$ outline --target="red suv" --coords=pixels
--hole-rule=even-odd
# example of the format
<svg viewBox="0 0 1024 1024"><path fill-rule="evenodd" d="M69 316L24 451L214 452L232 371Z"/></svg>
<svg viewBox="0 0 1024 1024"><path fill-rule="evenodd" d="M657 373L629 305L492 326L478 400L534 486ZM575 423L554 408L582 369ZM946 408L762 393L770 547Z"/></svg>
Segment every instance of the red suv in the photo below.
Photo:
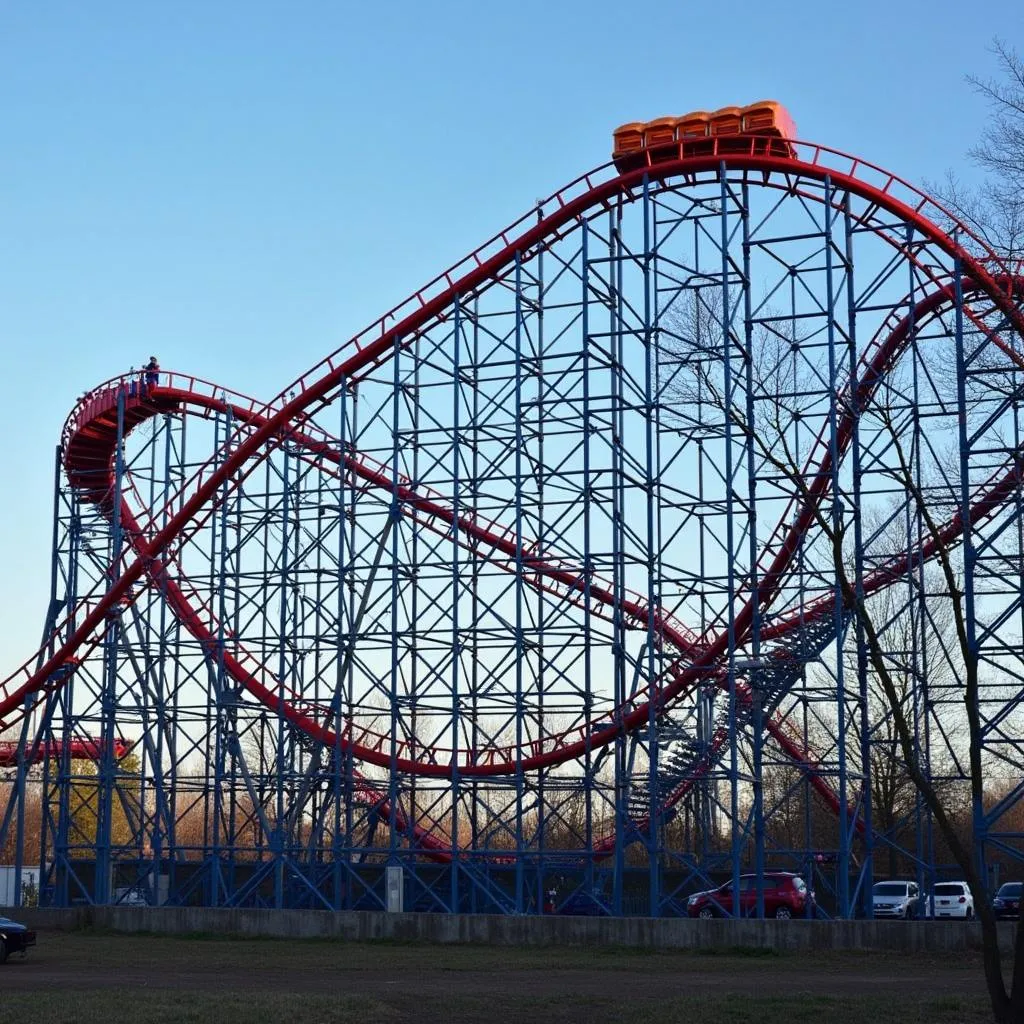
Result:
<svg viewBox="0 0 1024 1024"><path fill-rule="evenodd" d="M804 916L807 905L814 906L814 894L808 890L803 878L793 873L772 871L763 873L764 909L765 916L786 919ZM706 918L731 915L733 908L733 886L731 881L716 889L700 892L689 897L687 908L688 916ZM756 913L757 901L757 876L753 874L740 875L739 886L739 916L752 916Z"/></svg>

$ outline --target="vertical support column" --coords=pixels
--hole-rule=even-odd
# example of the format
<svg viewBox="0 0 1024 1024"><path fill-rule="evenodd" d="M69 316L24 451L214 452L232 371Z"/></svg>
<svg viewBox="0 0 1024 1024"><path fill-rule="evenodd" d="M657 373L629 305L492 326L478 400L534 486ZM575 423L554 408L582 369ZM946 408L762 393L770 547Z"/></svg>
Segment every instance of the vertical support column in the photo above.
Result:
<svg viewBox="0 0 1024 1024"><path fill-rule="evenodd" d="M830 176L826 176L824 183L824 223L828 368L829 374L829 404L828 421L832 503L831 512L831 529L840 537L844 528L840 486L840 461L837 424L838 367L836 355L835 321L836 291L834 278L833 203L834 192ZM836 692L837 748L839 783L839 846L837 864L837 911L840 917L850 917L849 890L850 841L850 821L847 789L845 684L842 651L842 620L843 596L837 576L833 585L833 611L836 640Z"/></svg>
<svg viewBox="0 0 1024 1024"><path fill-rule="evenodd" d="M460 575L460 532L459 525L462 506L460 498L461 420L461 352L462 312L460 296L456 296L454 301L452 356L453 369L452 472L451 492L452 496L451 598L452 602L451 623L452 662L450 728L453 754L450 767L451 839L450 853L451 859L449 909L451 913L459 913L459 803L460 787L458 750L459 746L461 641L459 611L461 586Z"/></svg>
<svg viewBox="0 0 1024 1024"><path fill-rule="evenodd" d="M342 488L342 509L345 519L347 557L343 563L346 579L343 594L340 599L346 603L345 620L348 624L345 668L341 682L345 692L344 704L349 719L346 725L352 735L356 711L354 661L354 652L359 639L356 611L356 560L357 556L356 525L358 482L353 471L346 476L350 483L347 496ZM354 811L355 781L355 759L350 745L344 759L345 783L345 798L346 869L350 879L353 873L353 850L356 822ZM355 440L359 435L359 401L358 384L351 382L347 394L351 395L347 432L343 425L343 437L346 441L345 450L355 451ZM372 845L373 833L368 833L358 854L361 862L365 853ZM346 907L351 909L353 885L347 886ZM376 824L377 816L375 811L371 823Z"/></svg>
<svg viewBox="0 0 1024 1024"><path fill-rule="evenodd" d="M803 811L803 859L807 865L807 883L813 887L813 863L809 855L814 842L812 816L814 793L812 782L813 769L801 772L800 788ZM798 271L796 267L789 267L789 337L791 342L792 376L791 386L795 392L800 385L800 358L796 343L798 335L797 290ZM805 625L804 615L807 603L808 585L814 574L808 567L805 539L802 535L797 541L796 564L797 589L799 594L799 614L801 628ZM808 684L808 674L805 665L800 674L800 738L803 751L810 751L810 704L813 694ZM803 419L796 416L793 428L793 461L796 466L802 466L807 455L803 448L804 440ZM808 454L815 450L815 435L813 429L808 431Z"/></svg>
<svg viewBox="0 0 1024 1024"><path fill-rule="evenodd" d="M926 613L924 587L924 562L920 559L913 559L909 554L906 569L906 630L911 637L910 651L904 650L901 670L907 677L912 721L915 756L929 779L928 752L922 741L926 725L921 702L923 678L920 671L925 648L924 631ZM911 336L912 430L910 457L918 493L923 493L920 405L921 395L919 372L918 338L915 331ZM914 806L916 879L920 893L931 893L934 882L934 867L926 857L926 819L928 815L922 799L918 795ZM908 553L919 550L925 539L923 510L915 506L911 517L908 499L905 542ZM911 309L916 305L913 258L908 258L908 268L911 278ZM907 253L914 253L914 227L907 225L905 246ZM926 871L932 876L930 880L926 879Z"/></svg>
<svg viewBox="0 0 1024 1024"><path fill-rule="evenodd" d="M203 855L205 860L207 901L210 906L220 906L222 894L220 863L220 827L219 804L221 796L219 774L219 728L218 723L220 708L217 651L208 649L203 651L206 662L207 689L205 694L204 733L201 742L203 754L202 773L203 777L202 796L203 818ZM215 529L210 531L208 558L207 592L214 595L218 586L217 573L219 536ZM223 420L218 413L214 418L214 451L217 458L221 450Z"/></svg>
<svg viewBox="0 0 1024 1024"><path fill-rule="evenodd" d="M280 610L277 636L278 658L277 684L282 695L294 686L293 669L286 654L289 625L292 618L291 610L294 598L290 591L290 547L292 508L292 455L286 443L281 445L281 536L280 557L277 569ZM285 800L285 780L291 776L289 758L292 743L286 731L283 709L279 704L275 717L276 736L275 751L275 810L271 839L271 850L273 861L273 898L275 908L284 908L285 855L287 838Z"/></svg>
<svg viewBox="0 0 1024 1024"><path fill-rule="evenodd" d="M616 599L613 615L612 647L614 690L613 706L617 709L614 748L614 811L615 831L614 868L611 913L617 917L622 915L627 823L626 794L630 780L627 738L621 723L628 692L626 656L626 624L622 607L627 589L625 555L625 485L624 446L623 342L626 307L624 291L624 267L628 256L622 238L622 201L609 212L612 225L608 240L612 249L609 278L614 281L614 301L610 305L609 353L610 357L612 531L611 546L613 590Z"/></svg>
<svg viewBox="0 0 1024 1024"><path fill-rule="evenodd" d="M695 826L699 831L700 845L697 854L700 864L708 864L712 856L711 842L717 830L719 782L710 770L701 774L694 789L696 797ZM717 693L714 686L700 686L696 737L702 750L707 750L714 741ZM699 515L699 535L698 578L707 581L709 573L708 542L714 531L709 526L702 511ZM702 509L706 506L707 496L706 466L708 459L702 438L696 440L697 456L697 506ZM706 595L702 591L700 628L702 632L707 628L709 605Z"/></svg>
<svg viewBox="0 0 1024 1024"><path fill-rule="evenodd" d="M661 627L661 559L656 538L655 521L658 492L655 456L657 435L656 430L655 373L656 329L653 322L656 302L651 290L656 289L657 275L654 263L656 250L656 220L652 215L652 201L649 176L645 173L643 181L643 222L644 236L642 261L643 275L644 421L644 484L646 493L645 538L648 583L647 590L648 621L646 647L648 717L647 721L648 773L648 827L646 839L648 866L648 914L654 918L661 914L659 838L660 832L660 796L658 792L659 753L656 693L660 680Z"/></svg>
<svg viewBox="0 0 1024 1024"><path fill-rule="evenodd" d="M354 470L357 427L358 394L355 383L343 378L341 382L339 440L342 471L338 483L339 549L338 611L339 629L338 659L339 673L337 683L340 693L338 705L333 778L335 805L335 888L345 909L352 909L354 885L355 805L355 763L351 746L343 746L343 738L352 735L355 712L354 675L355 651L358 640L355 589L357 549L355 535L357 480ZM361 860L369 841L368 837L363 839L364 849L357 854ZM343 883L341 865L345 869Z"/></svg>
<svg viewBox="0 0 1024 1024"><path fill-rule="evenodd" d="M736 601L735 530L733 431L733 382L730 334L731 326L729 239L728 212L731 201L726 166L723 161L719 166L720 186L721 305L721 337L723 364L723 407L725 446L725 486L727 573L728 713L731 839L730 843L732 878L732 915L740 916L740 872L742 853L742 833L739 827L739 773L737 715L738 710L735 649L737 641L735 606Z"/></svg>
<svg viewBox="0 0 1024 1024"><path fill-rule="evenodd" d="M963 523L964 621L967 645L967 672L965 700L970 703L969 714L977 716L980 729L981 709L978 690L978 646L975 613L974 578L976 555L970 517L970 473L969 468L970 446L968 434L968 408L966 390L967 364L964 336L963 265L957 255L953 269L957 392L960 487L960 513ZM972 828L978 877L987 883L986 851L987 825L983 802L981 740L979 735L977 747L972 739L970 755L972 779ZM986 899L987 893L975 894Z"/></svg>
<svg viewBox="0 0 1024 1024"><path fill-rule="evenodd" d="M396 331L392 351L393 370L391 407L392 461L391 498L388 515L391 562L390 597L390 675L388 687L389 699L389 795L388 866L400 865L399 849L398 812L399 786L397 759L398 753L398 734L401 710L398 699L400 583L399 579L401 519L400 487L401 360L402 350L401 339ZM372 586L372 572L365 586Z"/></svg>
<svg viewBox="0 0 1024 1024"><path fill-rule="evenodd" d="M114 757L115 726L117 702L120 625L119 612L110 612L105 629L103 656L103 686L101 700L101 753L98 775L96 834L96 872L93 897L95 902L102 905L111 902L111 878L113 867L112 808L114 796L116 765ZM112 494L113 508L111 534L111 556L108 574L108 592L120 579L123 541L121 514L124 475L125 471L124 452L126 389L120 388L117 400L117 431Z"/></svg>
<svg viewBox="0 0 1024 1024"><path fill-rule="evenodd" d="M412 645L405 653L405 670L404 674L409 702L409 723L410 757L415 761L420 719L419 707L420 687L419 626L421 610L421 584L420 561L422 552L419 524L411 518L406 544L408 591L407 601L412 627L407 633ZM412 448L410 474L414 489L419 485L421 469L421 418L422 396L421 384L422 362L422 336L418 334L412 344L412 383L409 387L412 395L411 426L409 433ZM418 809L418 785L420 780L415 772L408 775L408 805L410 812L407 816L406 828L407 842L410 848L414 847Z"/></svg>
<svg viewBox="0 0 1024 1024"><path fill-rule="evenodd" d="M350 783L349 756L343 746L346 714L351 715L351 704L346 700L348 680L351 674L350 644L355 638L346 638L347 609L346 600L347 582L351 571L346 549L345 482L349 477L347 427L349 384L347 378L343 376L339 385L338 465L336 505L338 537L337 542L338 573L337 580L337 632L335 658L339 670L335 683L337 698L334 704L334 741L330 759L330 793L332 818L331 851L332 906L336 910L351 909L351 845L352 788Z"/></svg>
<svg viewBox="0 0 1024 1024"><path fill-rule="evenodd" d="M45 813L49 818L54 791L56 795L56 822L53 828L53 841L55 882L54 905L63 907L70 906L71 857L70 844L72 822L70 744L75 703L76 673L71 671L67 683L57 692L55 701L49 708L49 716L43 734L45 742L58 739L53 717L59 709L60 724L59 751L52 787L46 786L44 800ZM68 526L68 568L67 601L69 612L67 626L68 632L73 632L76 626L80 569L79 560L82 556L82 512L80 498L72 490L69 501ZM44 773L49 774L50 759L46 759Z"/></svg>
<svg viewBox="0 0 1024 1024"><path fill-rule="evenodd" d="M234 888L234 867L236 836L232 826L237 782L236 772L228 770L227 758L237 758L237 701L225 663L225 650L229 611L227 588L232 575L229 560L229 511L230 481L225 479L220 489L220 498L215 529L219 535L216 543L217 555L212 599L216 601L217 625L214 676L214 695L216 702L214 748L214 820L212 858L215 874L214 892L222 891L226 901L230 901ZM230 406L226 402L224 409L217 414L218 430L223 416L223 443L216 447L223 460L229 457L233 423ZM225 799L229 802L228 829L226 835L222 835Z"/></svg>
<svg viewBox="0 0 1024 1024"><path fill-rule="evenodd" d="M535 513L538 535L533 539L537 549L543 552L549 549L546 532L545 499L545 423L544 250L542 246L534 257L536 297L531 366L536 379L534 434L536 445L533 461L535 469L534 481L536 486ZM547 769L539 768L536 773L537 826L536 835L537 868L532 899L540 911L545 904L545 856L547 817ZM537 655L534 688L537 703L535 728L537 738L541 739L546 734L545 705L545 672L547 653L543 625L545 614L545 596L538 587L535 594L536 621L541 627L535 632L534 645ZM538 224L543 218L542 209L537 209Z"/></svg>
<svg viewBox="0 0 1024 1024"><path fill-rule="evenodd" d="M470 516L475 517L481 502L480 481L480 390L478 384L480 368L480 337L479 296L474 296L472 312L471 392L472 412L470 434L471 454L471 477L468 488L469 494ZM478 545L474 544L470 550L471 581L470 604L470 618L474 631L472 656L470 660L470 744L474 760L480 747L481 733L479 722L480 660L476 632L479 628L482 605L480 597L480 575L484 560L480 554ZM479 822L480 812L480 777L473 776L469 784L471 850L480 850L481 831ZM478 904L478 893L476 887L471 887L470 912L476 912Z"/></svg>
<svg viewBox="0 0 1024 1024"><path fill-rule="evenodd" d="M752 789L754 830L754 852L756 891L756 917L762 920L764 915L765 825L762 775L764 739L763 693L760 684L762 674L757 667L760 657L761 610L759 593L756 473L753 433L756 429L753 364L755 341L754 337L751 289L751 252L749 186L745 181L741 188L742 259L743 263L742 275L744 334L744 381L745 399L744 458L747 469L747 521L750 599L752 604L750 651L754 668L749 674L750 698L752 703L751 732L753 755Z"/></svg>
<svg viewBox="0 0 1024 1024"><path fill-rule="evenodd" d="M158 712L160 730L154 774L163 790L166 815L164 836L154 833L154 859L156 864L162 864L162 855L167 855L167 896L177 891L178 863L185 858L179 855L178 815L181 792L179 750L179 737L175 726L180 699L182 676L181 640L182 626L176 619L171 620L169 641L169 614L166 599L166 583L161 588L160 617L160 637L156 669ZM187 453L187 420L182 414L177 447L174 443L172 423L168 418L164 446L163 496L158 526L163 529L172 514L175 490L172 483L176 476L183 479Z"/></svg>
<svg viewBox="0 0 1024 1024"><path fill-rule="evenodd" d="M858 376L856 293L854 287L854 261L853 252L854 224L848 199L844 208L845 247L847 267L847 282L848 356L850 375L847 387L849 403L854 413L851 443L854 550L854 585L858 606L865 600L862 504L862 457L860 433L861 383ZM860 877L861 913L867 920L873 917L872 883L873 879L873 834L871 784L869 687L868 658L863 623L851 608L854 620L857 668L859 742L862 780L861 799L864 851Z"/></svg>
<svg viewBox="0 0 1024 1024"><path fill-rule="evenodd" d="M592 490L594 483L592 471L591 438L596 428L592 426L591 387L591 360L592 340L590 334L590 221L584 220L582 224L581 254L582 268L581 292L582 296L581 326L583 343L582 419L583 429L583 539L582 556L584 609L583 624L584 664L583 697L584 719L592 724L594 705L592 667L593 645L591 607L591 590L594 571L592 545ZM584 776L584 844L586 852L585 873L585 888L587 892L594 892L594 859L591 852L594 844L594 801L595 797L594 756L591 746L592 728L587 728L583 766Z"/></svg>
<svg viewBox="0 0 1024 1024"><path fill-rule="evenodd" d="M515 489L515 537L516 541L515 628L516 661L515 674L516 697L515 714L516 759L515 776L516 803L515 820L515 909L518 914L526 910L524 819L523 805L525 790L525 780L522 765L522 750L525 737L525 703L523 662L526 650L524 639L524 615L523 498L522 494L524 433L523 428L523 377L522 358L524 326L521 253L515 253L515 452L514 467Z"/></svg>
<svg viewBox="0 0 1024 1024"><path fill-rule="evenodd" d="M206 741L209 757L205 766L205 808L209 818L204 824L207 830L210 905L217 906L229 900L223 868L222 813L225 784L225 739L222 727L225 688L227 680L223 658L223 619L222 615L214 649L207 651L209 686ZM209 593L218 610L223 613L224 583L223 579L225 531L214 526L210 531L209 576ZM222 409L215 414L214 446L218 462L224 459L228 435L224 413ZM220 497L223 504L227 492L222 485Z"/></svg>

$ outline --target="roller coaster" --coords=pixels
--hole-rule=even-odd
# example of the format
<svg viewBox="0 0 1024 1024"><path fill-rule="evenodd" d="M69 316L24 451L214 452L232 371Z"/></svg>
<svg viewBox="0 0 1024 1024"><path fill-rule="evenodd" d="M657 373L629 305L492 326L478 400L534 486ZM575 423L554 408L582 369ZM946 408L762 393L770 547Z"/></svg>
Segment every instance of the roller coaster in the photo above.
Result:
<svg viewBox="0 0 1024 1024"><path fill-rule="evenodd" d="M121 375L91 389L71 409L56 452L51 597L40 650L0 684L0 847L40 873L44 904L109 903L128 890L163 904L539 914L551 898L563 913L684 914L686 894L718 878L774 869L803 870L819 890L818 912L850 917L868 907L877 858L900 856L924 885L942 874L942 849L927 808L914 796L893 816L877 783L899 757L856 602L866 609L913 731L913 759L969 820L980 864L1024 859L1017 811L1024 788L1024 518L1021 513L1024 280L926 194L866 161L798 139L785 108L771 102L622 126L611 162L571 182L263 403L181 371ZM981 684L969 704L980 717L989 794L968 792L962 643L981 658Z"/></svg>

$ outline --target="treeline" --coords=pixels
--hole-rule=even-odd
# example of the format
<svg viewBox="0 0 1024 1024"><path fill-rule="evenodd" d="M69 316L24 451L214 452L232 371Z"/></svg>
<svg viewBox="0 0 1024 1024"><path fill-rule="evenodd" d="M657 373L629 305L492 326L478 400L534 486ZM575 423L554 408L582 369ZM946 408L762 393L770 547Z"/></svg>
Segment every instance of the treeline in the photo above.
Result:
<svg viewBox="0 0 1024 1024"><path fill-rule="evenodd" d="M403 808L445 844L450 845L453 821L457 823L458 845L497 856L514 853L517 833L533 851L574 851L584 848L588 822L587 800L582 792L553 793L540 814L537 799L518 816L513 802L497 807L480 804L475 816L462 804L455 813L441 812L436 802L412 815L406 802ZM200 860L214 845L234 847L237 861L262 859L271 847L267 829L277 829L273 791L257 809L246 790L221 793L219 802L205 778L179 779L173 812L174 847L183 860ZM795 766L772 764L763 771L764 833L769 867L796 867L809 856L829 861L839 846L838 819ZM668 867L709 857L729 858L732 842L726 781L700 786L667 817L653 846ZM916 851L936 865L949 865L954 860L940 832L929 827L925 811L918 812L912 789L902 788L898 800L878 800L874 806L874 875L914 875ZM155 804L152 794L141 800L142 782L128 774L115 789L110 815L115 860L152 854L142 837L151 830ZM85 859L96 846L100 788L92 765L69 786L69 842ZM341 846L350 850L388 847L388 821L375 820L373 809L361 803L348 813L342 807ZM290 850L332 848L334 832L333 813L315 817L307 813L282 823ZM23 862L30 865L39 861L43 818L41 786L30 783L24 808ZM968 785L962 781L943 785L947 811L964 843L972 842L972 817ZM589 818L591 840L597 844L615 833L615 815L609 802L591 799ZM997 824L999 832L1024 834L1024 800L1011 804ZM1017 877L1021 872L1011 853L992 846L987 859L1005 877ZM645 842L631 842L625 855L628 866L647 866L651 854ZM0 863L13 863L17 847L14 815L0 850ZM994 807L1014 789L1009 781L986 788L986 806ZM752 830L741 847L744 867L754 864ZM855 867L867 850L862 836L856 837L851 851ZM6 810L11 793L11 784L0 784L0 815ZM744 792L740 819L749 819L749 790ZM407 827L398 845L411 846ZM383 857L367 853L367 863ZM851 807L859 794L849 792Z"/></svg>

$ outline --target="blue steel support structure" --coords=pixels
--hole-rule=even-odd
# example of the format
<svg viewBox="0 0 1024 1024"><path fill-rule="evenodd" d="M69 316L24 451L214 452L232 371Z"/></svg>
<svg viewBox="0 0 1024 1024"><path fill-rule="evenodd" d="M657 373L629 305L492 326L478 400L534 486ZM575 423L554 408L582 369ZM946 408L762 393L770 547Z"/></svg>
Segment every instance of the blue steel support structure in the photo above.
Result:
<svg viewBox="0 0 1024 1024"><path fill-rule="evenodd" d="M117 397L66 435L56 514L49 652L59 651L103 594L114 594L101 637L67 670L69 681L18 710L16 741L0 796L0 845L44 869L48 902L109 902L134 886L154 902L373 909L385 905L385 868L403 868L407 909L540 913L552 888L563 912L683 914L690 892L726 882L721 913L772 914L769 875L777 870L814 871L823 914L870 912L870 886L884 856L930 885L949 859L920 800L881 792L894 745L862 625L845 604L831 534L901 678L921 765L951 793L967 784L962 695L951 673L959 642L942 624L935 557L919 555L958 513L967 526L943 542L963 583L970 649L979 660L980 758L1006 785L971 794L979 863L1024 859L1016 810L1024 749L1014 717L1024 691L1024 590L1005 581L1024 544L1019 481L985 506L986 487L1019 456L1020 326L969 274L951 246L846 172L743 167L725 151L697 168L643 174L553 224L568 201L542 203L479 279L452 276L450 293L430 319L382 327L379 359L347 369L285 425L260 433L291 397L268 406L173 373L145 396L129 378L98 393ZM215 490L154 559L146 547L211 479ZM77 443L100 449L90 490ZM129 591L120 590L137 557L149 559ZM957 450L955 471L938 456L944 441Z"/></svg>

